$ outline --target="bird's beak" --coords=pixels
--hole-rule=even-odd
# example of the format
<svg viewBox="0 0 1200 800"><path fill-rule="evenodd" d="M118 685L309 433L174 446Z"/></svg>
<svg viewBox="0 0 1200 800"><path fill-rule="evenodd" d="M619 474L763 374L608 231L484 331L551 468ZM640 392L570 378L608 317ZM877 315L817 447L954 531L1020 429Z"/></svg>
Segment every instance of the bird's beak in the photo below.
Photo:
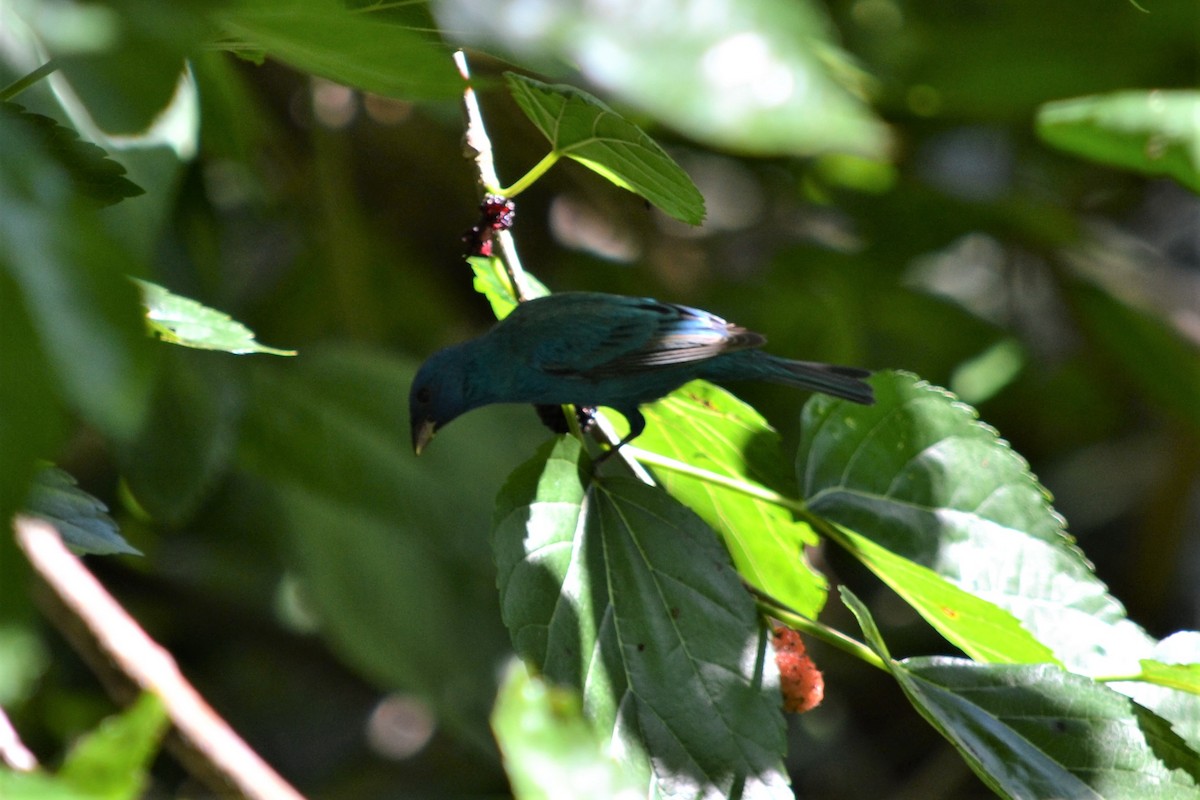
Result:
<svg viewBox="0 0 1200 800"><path fill-rule="evenodd" d="M412 427L412 437L414 453L419 456L423 450L433 438L437 429L437 424L432 420L426 419L417 424Z"/></svg>

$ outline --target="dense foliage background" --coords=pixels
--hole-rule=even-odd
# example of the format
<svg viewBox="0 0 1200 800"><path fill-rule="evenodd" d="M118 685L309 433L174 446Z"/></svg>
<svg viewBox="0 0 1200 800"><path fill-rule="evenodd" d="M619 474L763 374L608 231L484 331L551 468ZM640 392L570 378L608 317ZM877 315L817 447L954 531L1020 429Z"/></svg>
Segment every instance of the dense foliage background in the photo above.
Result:
<svg viewBox="0 0 1200 800"><path fill-rule="evenodd" d="M546 153L546 145L506 92L498 71L515 66L590 89L653 133L698 184L708 205L705 225L687 228L572 162L561 163L519 199L515 234L524 264L550 287L650 295L707 308L768 335L773 353L911 372L956 391L1028 459L1111 591L1153 635L1196 626L1200 593L1200 203L1185 182L1121 170L1064 152L1037 135L1043 103L1130 89L1195 88L1198 64L1195 4L914 2L709 3L756 30L808 32L792 45L823 102L742 119L727 64L688 47L703 22L692 3L612 9L593 19L584 4L536 5L458 0L344 13L331 1L201 4L21 2L0 2L0 85L19 79L54 54L62 69L12 99L96 140L145 192L97 212L33 140L7 122L0 129L0 505L4 519L23 503L36 458L51 459L109 505L127 541L145 554L87 560L237 730L302 791L323 797L494 795L508 791L486 723L510 641L500 621L489 534L494 499L507 475L549 436L528 408L487 408L455 423L418 462L410 453L405 398L413 368L434 349L485 329L493 316L462 260L462 235L477 219L476 172L463 154L457 79L442 39L468 43L502 177L513 181ZM879 674L834 650L811 648L829 678L825 705L790 722L790 770L799 797L988 797L958 756ZM7 536L0 537L0 705L45 762L115 709L91 671L38 612L29 569ZM299 350L295 359L184 350L143 337L136 289L122 275L145 277L245 321L264 343ZM896 656L953 650L863 569L832 551L814 557L869 602ZM736 386L797 447L802 398L790 390ZM1185 115L1178 136L1141 141L1142 152L1189 147L1196 175L1196 118ZM155 766L157 792L190 792L182 770L165 756ZM191 75L153 136L140 135L171 98L184 55ZM830 604L829 623L853 630L850 617ZM735 65L757 57L753 48L732 51Z"/></svg>

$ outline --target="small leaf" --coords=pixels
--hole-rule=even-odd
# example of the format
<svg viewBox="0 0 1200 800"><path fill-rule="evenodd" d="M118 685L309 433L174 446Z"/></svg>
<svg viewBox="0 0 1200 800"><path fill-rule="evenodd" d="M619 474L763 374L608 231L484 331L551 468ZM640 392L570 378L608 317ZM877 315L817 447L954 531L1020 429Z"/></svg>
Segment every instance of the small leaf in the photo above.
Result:
<svg viewBox="0 0 1200 800"><path fill-rule="evenodd" d="M263 353L284 356L295 356L297 351L272 348L256 343L253 332L227 315L188 298L175 294L156 284L138 279L132 279L141 289L148 327L151 333L166 342L199 349L216 350L236 354Z"/></svg>
<svg viewBox="0 0 1200 800"><path fill-rule="evenodd" d="M1200 694L1200 663L1180 664L1167 664L1157 661L1143 658L1140 662L1141 668L1141 674L1138 680L1194 694Z"/></svg>
<svg viewBox="0 0 1200 800"><path fill-rule="evenodd" d="M502 260L496 256L473 256L466 258L475 275L473 285L475 290L487 298L497 319L503 319L517 306L517 300ZM526 285L534 292L534 297L544 296L550 293L549 289L530 273L525 272Z"/></svg>
<svg viewBox="0 0 1200 800"><path fill-rule="evenodd" d="M261 0L223 5L217 17L234 40L226 45L235 52L247 51L260 59L262 52L303 72L311 73L348 86L383 95L411 100L449 98L461 93L462 81L455 71L447 49L417 28L430 28L427 16L412 21L395 19L380 8L350 8L336 0Z"/></svg>
<svg viewBox="0 0 1200 800"><path fill-rule="evenodd" d="M45 520L56 528L69 548L79 554L107 555L112 554L128 554L141 555L140 551L128 544L120 534L118 527L107 512L107 506L101 501L79 488L74 478L64 471L52 466L45 466L36 473L27 499L25 511L32 516Z"/></svg>
<svg viewBox="0 0 1200 800"><path fill-rule="evenodd" d="M164 705L156 695L145 691L134 704L120 714L105 720L72 749L59 773L59 778L81 795L100 800L135 800L141 796L146 783L148 768L169 725Z"/></svg>
<svg viewBox="0 0 1200 800"><path fill-rule="evenodd" d="M550 85L512 73L505 73L509 88L519 106L550 142L554 150L583 164L619 186L640 195L674 218L692 224L699 224L704 218L704 199L689 177L658 144L639 128L609 108L594 96L570 86Z"/></svg>
<svg viewBox="0 0 1200 800"><path fill-rule="evenodd" d="M1127 91L1056 101L1043 105L1038 112L1037 131L1045 141L1062 149L1106 164L1132 169L1146 174L1169 176L1200 194L1200 92L1192 90L1153 90L1149 91Z"/></svg>
<svg viewBox="0 0 1200 800"><path fill-rule="evenodd" d="M622 796L641 796L643 781L628 768L602 752L602 742L584 719L580 697L574 692L551 685L544 680L533 676L519 660L513 660L506 671L491 721L516 798L520 800L551 800L562 797L584 800L608 800Z"/></svg>
<svg viewBox="0 0 1200 800"><path fill-rule="evenodd" d="M675 497L689 507L722 536L737 569L745 580L801 614L815 618L825 603L828 583L804 559L803 548L818 541L807 525L795 521L791 512L777 505L734 490L666 470L656 470L656 478ZM787 489L788 479L779 436L758 412L721 387L695 380L642 410L650 424L636 443L638 448L652 451L755 487Z"/></svg>
<svg viewBox="0 0 1200 800"><path fill-rule="evenodd" d="M1110 595L1072 539L1024 460L977 418L975 411L945 391L904 373L877 373L872 380L878 402L868 408L818 395L806 404L802 420L803 440L797 459L798 481L811 511L858 533L884 548L930 569L964 589L1008 611L1069 668L1094 673L1133 673L1137 658L1148 657L1153 640L1126 618L1123 606Z"/></svg>
<svg viewBox="0 0 1200 800"><path fill-rule="evenodd" d="M15 102L0 102L0 112L17 124L24 126L32 138L40 141L49 157L65 169L78 192L101 206L112 205L124 199L144 194L144 190L125 177L126 171L124 166L111 158L98 146L80 139L75 131L59 124L51 118L27 111Z"/></svg>
<svg viewBox="0 0 1200 800"><path fill-rule="evenodd" d="M784 732L775 662L765 656L768 637L715 535L698 518L659 489L621 477L587 485L581 476L581 444L572 437L559 437L514 473L498 498L493 535L503 616L519 652L550 680L581 691L585 715L616 757L653 785L652 796L725 797L737 785L745 798L792 797L782 767Z"/></svg>

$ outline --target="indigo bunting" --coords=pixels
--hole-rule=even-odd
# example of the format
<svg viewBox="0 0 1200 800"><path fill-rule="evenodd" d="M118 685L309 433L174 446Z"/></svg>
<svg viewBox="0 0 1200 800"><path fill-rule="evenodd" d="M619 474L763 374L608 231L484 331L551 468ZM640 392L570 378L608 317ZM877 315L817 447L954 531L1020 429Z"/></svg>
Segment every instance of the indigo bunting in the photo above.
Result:
<svg viewBox="0 0 1200 800"><path fill-rule="evenodd" d="M437 351L418 370L410 391L409 406L414 451L419 454L439 429L470 410L498 402L608 407L624 415L631 430L615 447L619 448L641 434L647 424L638 406L656 400L697 377L713 381L764 380L821 392L862 404L874 403L873 390L860 379L870 374L868 370L784 359L760 351L766 338L703 310L649 299L588 292L566 292L525 301L483 336Z"/></svg>

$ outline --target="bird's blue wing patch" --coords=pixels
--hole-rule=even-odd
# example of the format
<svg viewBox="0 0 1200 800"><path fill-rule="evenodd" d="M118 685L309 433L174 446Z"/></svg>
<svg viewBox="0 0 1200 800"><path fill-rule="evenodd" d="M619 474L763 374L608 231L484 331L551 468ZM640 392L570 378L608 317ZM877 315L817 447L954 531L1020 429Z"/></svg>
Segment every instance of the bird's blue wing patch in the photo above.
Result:
<svg viewBox="0 0 1200 800"><path fill-rule="evenodd" d="M722 353L763 345L765 338L712 314L693 308L646 299L628 298L628 302L597 307L595 317L580 317L572 320L578 336L565 339L561 338L541 353L540 366L548 372L559 374L573 374L590 380L666 366L703 361Z"/></svg>

